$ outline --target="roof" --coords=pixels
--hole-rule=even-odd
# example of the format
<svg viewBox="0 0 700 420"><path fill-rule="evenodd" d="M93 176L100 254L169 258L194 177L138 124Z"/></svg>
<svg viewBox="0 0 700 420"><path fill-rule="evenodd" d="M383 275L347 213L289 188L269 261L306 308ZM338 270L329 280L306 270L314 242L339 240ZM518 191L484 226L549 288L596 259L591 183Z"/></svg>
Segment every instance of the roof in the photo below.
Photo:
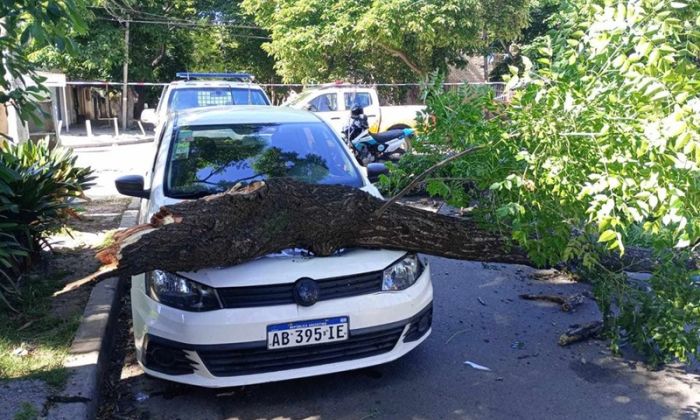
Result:
<svg viewBox="0 0 700 420"><path fill-rule="evenodd" d="M373 89L374 87L373 85L363 84L356 84L344 82L334 82L332 83L326 83L324 84L307 86L303 91L312 91L328 89L336 88L357 89Z"/></svg>
<svg viewBox="0 0 700 420"><path fill-rule="evenodd" d="M250 81L252 82L255 78L252 74L244 72L177 72L176 77L183 79L189 80L198 79L214 79L227 80Z"/></svg>
<svg viewBox="0 0 700 420"><path fill-rule="evenodd" d="M262 88L254 83L244 82L240 82L221 80L177 80L179 81L174 81L169 84L170 88L177 88L200 87L239 87L262 90Z"/></svg>
<svg viewBox="0 0 700 420"><path fill-rule="evenodd" d="M309 123L322 121L316 115L308 111L298 110L286 107L256 106L226 105L228 106L221 106L194 108L183 111L177 113L177 120L176 125L180 126L199 125L235 124L246 123L300 123L305 122Z"/></svg>

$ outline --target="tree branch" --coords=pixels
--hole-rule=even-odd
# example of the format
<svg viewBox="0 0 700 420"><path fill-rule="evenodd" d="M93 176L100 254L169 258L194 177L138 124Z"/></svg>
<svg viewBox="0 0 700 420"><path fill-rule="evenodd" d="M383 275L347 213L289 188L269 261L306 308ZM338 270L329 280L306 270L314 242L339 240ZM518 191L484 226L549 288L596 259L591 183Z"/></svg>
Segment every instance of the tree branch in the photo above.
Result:
<svg viewBox="0 0 700 420"><path fill-rule="evenodd" d="M406 194L411 191L414 187L428 175L438 169L453 161L471 153L475 152L484 148L486 146L473 146L462 151L456 154L446 158L432 166L417 176L404 188L396 195L389 200L385 202L383 206L378 211L376 216L379 217L385 212L388 207L395 203Z"/></svg>
<svg viewBox="0 0 700 420"><path fill-rule="evenodd" d="M151 65L153 68L159 65L165 56L166 48L166 47L165 43L162 43L159 52L159 54L152 60Z"/></svg>
<svg viewBox="0 0 700 420"><path fill-rule="evenodd" d="M214 267L228 267L291 248L307 249L318 257L328 256L344 248L392 249L466 260L534 265L523 249L511 245L510 240L496 232L485 230L471 220L452 217L403 205L392 205L382 214L377 213L384 201L358 189L337 185L314 185L283 178L275 178L262 182L240 184L223 193L162 207L149 224L143 224L115 234L113 244L99 252L97 256L104 266L94 279L118 275L133 275L157 269L174 272L185 272ZM626 266L629 271L647 271L654 260L636 260L634 266ZM620 259L612 262L620 265Z"/></svg>
<svg viewBox="0 0 700 420"><path fill-rule="evenodd" d="M416 73L421 76L426 73L420 69L415 63L411 61L405 53L399 50L394 49L380 42L377 42L377 45L392 55L397 57L400 59L410 68Z"/></svg>

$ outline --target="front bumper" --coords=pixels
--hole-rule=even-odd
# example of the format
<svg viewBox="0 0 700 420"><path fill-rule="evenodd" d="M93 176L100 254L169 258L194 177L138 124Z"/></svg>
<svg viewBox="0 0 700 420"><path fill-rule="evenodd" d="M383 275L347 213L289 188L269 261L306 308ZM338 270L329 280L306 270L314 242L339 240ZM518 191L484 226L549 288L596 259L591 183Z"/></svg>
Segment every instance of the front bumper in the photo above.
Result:
<svg viewBox="0 0 700 420"><path fill-rule="evenodd" d="M312 376L355 369L390 362L402 356L420 344L429 335L432 316L432 287L430 279L430 270L427 266L418 281L408 289L398 292L384 292L319 302L310 307L283 305L261 308L226 309L200 313L182 311L159 304L145 295L142 276L133 277L132 300L135 342L139 362L148 374L168 380L206 387L238 386ZM268 351L266 345L266 326L272 324L342 316L350 317L350 339L342 342L289 349ZM153 362L164 354L176 369L165 368ZM154 349L161 354L154 358Z"/></svg>

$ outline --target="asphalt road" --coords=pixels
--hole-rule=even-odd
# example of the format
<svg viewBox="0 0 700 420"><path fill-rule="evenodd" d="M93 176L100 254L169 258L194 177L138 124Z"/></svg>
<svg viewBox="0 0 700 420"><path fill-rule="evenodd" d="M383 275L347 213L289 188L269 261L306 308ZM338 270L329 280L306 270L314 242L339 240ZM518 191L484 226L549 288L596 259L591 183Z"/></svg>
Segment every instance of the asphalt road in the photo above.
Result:
<svg viewBox="0 0 700 420"><path fill-rule="evenodd" d="M123 175L143 175L152 163L155 152L155 146L153 142L119 146L109 146L74 149L78 158L77 163L82 166L89 166L93 168L96 176L95 185L87 191L87 195L94 198L119 195L113 183L116 178Z"/></svg>
<svg viewBox="0 0 700 420"><path fill-rule="evenodd" d="M560 333L569 326L598 319L599 313L593 300L589 299L573 313L564 313L554 304L521 300L518 295L523 293L569 294L587 291L587 286L562 279L533 276L536 272L528 267L495 265L431 258L435 291L433 332L431 336L418 348L401 359L387 365L313 378L227 389L207 389L178 385L145 376L132 360L124 367L118 389L117 413L124 418L175 419L379 419L627 419L700 418L700 371L689 372L679 367L669 367L653 372L634 360L612 357L603 342L593 340L563 348L556 344ZM488 367L491 371L476 370L465 364L467 360Z"/></svg>

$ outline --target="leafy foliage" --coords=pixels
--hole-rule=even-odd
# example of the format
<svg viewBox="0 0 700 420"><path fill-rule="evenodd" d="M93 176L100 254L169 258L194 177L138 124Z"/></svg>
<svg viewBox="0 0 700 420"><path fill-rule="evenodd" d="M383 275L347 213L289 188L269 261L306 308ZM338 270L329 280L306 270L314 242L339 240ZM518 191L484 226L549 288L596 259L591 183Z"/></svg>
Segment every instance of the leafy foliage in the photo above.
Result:
<svg viewBox="0 0 700 420"><path fill-rule="evenodd" d="M76 158L70 149L56 149L50 150L44 142L39 143L27 142L19 145L3 145L0 149L0 161L6 167L15 172L16 176L8 184L13 194L12 202L14 211L3 214L6 220L26 230L27 238L18 237L21 243L31 250L37 250L39 245L45 241L47 236L65 227L65 222L72 213L70 200L82 197L83 191L93 184L89 183L93 178L91 169L76 166Z"/></svg>
<svg viewBox="0 0 700 420"><path fill-rule="evenodd" d="M69 149L49 149L44 143L36 144L30 142L18 145L6 144L0 146L0 299L9 305L8 296L18 295L19 289L16 280L22 269L28 264L30 255L37 252L46 242L48 235L65 227L66 222L74 213L71 200L82 196L84 190L90 187L92 178L91 169L76 166L76 158Z"/></svg>
<svg viewBox="0 0 700 420"><path fill-rule="evenodd" d="M511 104L494 103L489 96L467 88L447 94L433 86L427 97L428 109L436 116L434 125L424 123L421 150L427 160L476 144L487 145L486 151L462 159L433 177L473 178L476 189L471 191L438 179L429 182L429 191L462 205L478 203L478 214L488 225L509 230L514 241L528 250L532 259L540 264L577 263L593 284L615 347L623 337L657 361L675 357L685 360L697 355L700 330L700 289L684 263L700 239L700 2L652 1L579 0L565 3L553 22L554 29L525 50L522 73L513 67L509 86L517 90ZM600 263L602 257L619 254L641 237L656 250L662 264L649 281L631 282L623 272L609 272Z"/></svg>
<svg viewBox="0 0 700 420"><path fill-rule="evenodd" d="M9 76L0 79L0 103L15 107L23 121L28 119L40 111L34 102L43 97L42 78L35 74L34 67L28 58L28 47L31 43L36 46L51 46L61 52L70 51L73 45L67 35L70 29L79 32L85 28L81 17L82 3L78 0L52 0L39 2L27 0L0 2L0 23L2 27L0 39L0 51L3 51L3 73ZM36 86L26 86L27 82L26 77L35 81Z"/></svg>
<svg viewBox="0 0 700 420"><path fill-rule="evenodd" d="M445 69L448 64L464 64L464 56L482 49L492 41L515 39L527 22L527 0L476 1L470 0L429 1L399 0L383 1L353 0L333 1L327 0L281 1L243 0L242 7L263 27L269 30L272 40L262 46L276 59L276 71L287 81L317 81L350 76L358 81L371 81L375 78L400 81L414 79L416 75L423 75L436 68Z"/></svg>
<svg viewBox="0 0 700 420"><path fill-rule="evenodd" d="M558 10L562 0L533 0L530 2L529 15L529 24L522 32L518 38L516 43L511 44L507 49L508 51L503 60L497 63L495 67L489 72L489 81L499 82L503 81L503 76L510 74L510 69L512 66L518 68L521 73L524 69L524 65L520 49L520 44L530 44L537 38L546 34L552 27L552 18ZM492 49L498 50L500 46L492 44Z"/></svg>
<svg viewBox="0 0 700 420"><path fill-rule="evenodd" d="M0 299L7 305L12 307L5 295L16 295L19 291L17 283L14 279L15 269L24 257L28 255L27 251L21 246L12 232L16 231L18 227L15 223L8 222L6 213L16 213L18 207L11 201L15 196L9 185L18 176L14 172L4 166L0 166Z"/></svg>
<svg viewBox="0 0 700 420"><path fill-rule="evenodd" d="M129 80L146 81L166 81L173 80L177 71L250 71L261 80L276 81L271 59L259 48L266 36L265 31L248 27L254 24L250 18L241 13L239 1L204 0L146 1L95 1L86 16L87 30L83 33L73 33L74 41L79 47L75 53L68 55L59 50L49 47L36 48L31 55L32 61L45 67L60 69L66 72L71 78L86 80L121 80L124 55L124 25L116 20L134 20L130 25ZM107 5L112 15L101 7ZM237 26L225 24L234 21Z"/></svg>

